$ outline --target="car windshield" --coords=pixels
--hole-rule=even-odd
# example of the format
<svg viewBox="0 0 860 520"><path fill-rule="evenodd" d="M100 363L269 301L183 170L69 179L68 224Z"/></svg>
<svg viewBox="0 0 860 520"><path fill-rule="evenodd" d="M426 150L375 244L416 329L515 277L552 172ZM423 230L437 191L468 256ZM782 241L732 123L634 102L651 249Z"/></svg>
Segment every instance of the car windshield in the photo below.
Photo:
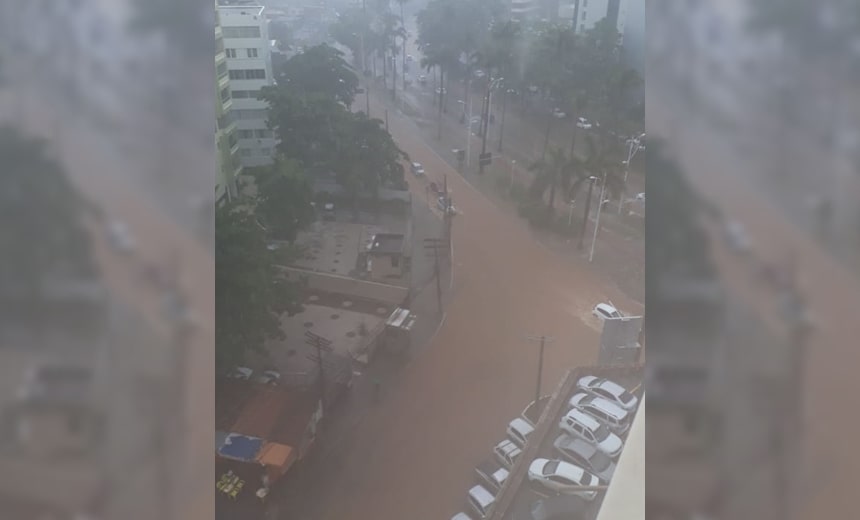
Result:
<svg viewBox="0 0 860 520"><path fill-rule="evenodd" d="M624 391L619 395L619 399L625 404L629 404L632 403L635 398L630 392Z"/></svg>
<svg viewBox="0 0 860 520"><path fill-rule="evenodd" d="M593 475L589 473L585 472L583 476L581 484L585 486L594 486L599 484L599 479Z"/></svg>
<svg viewBox="0 0 860 520"><path fill-rule="evenodd" d="M602 441L608 438L610 434L609 428L605 425L601 424L594 432L596 441Z"/></svg>
<svg viewBox="0 0 860 520"><path fill-rule="evenodd" d="M556 471L559 465L559 461L554 460L549 462L544 466L543 473L546 475L554 474Z"/></svg>

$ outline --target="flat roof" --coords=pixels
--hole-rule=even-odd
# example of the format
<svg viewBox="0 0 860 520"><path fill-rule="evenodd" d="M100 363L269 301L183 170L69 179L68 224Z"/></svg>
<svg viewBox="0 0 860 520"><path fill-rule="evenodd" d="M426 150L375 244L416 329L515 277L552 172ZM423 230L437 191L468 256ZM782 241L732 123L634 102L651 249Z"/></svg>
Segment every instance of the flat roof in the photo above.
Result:
<svg viewBox="0 0 860 520"><path fill-rule="evenodd" d="M402 253L405 245L405 235L401 234L387 233L378 233L372 236L370 243L368 247L368 252L372 254L397 254Z"/></svg>
<svg viewBox="0 0 860 520"><path fill-rule="evenodd" d="M313 392L288 388L282 385L267 385L244 380L221 378L216 386L216 430L291 446L298 446L303 438L306 427L316 409L318 401Z"/></svg>

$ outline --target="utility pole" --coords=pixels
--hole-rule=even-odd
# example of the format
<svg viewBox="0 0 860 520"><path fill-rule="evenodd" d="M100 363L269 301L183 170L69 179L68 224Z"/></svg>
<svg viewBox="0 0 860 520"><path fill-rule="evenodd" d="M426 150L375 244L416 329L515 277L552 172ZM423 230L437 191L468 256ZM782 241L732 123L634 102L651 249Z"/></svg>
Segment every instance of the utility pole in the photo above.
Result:
<svg viewBox="0 0 860 520"><path fill-rule="evenodd" d="M387 133L389 130L388 111L387 107L384 112L385 116L385 127Z"/></svg>
<svg viewBox="0 0 860 520"><path fill-rule="evenodd" d="M482 140L481 153L479 163L479 174L483 174L485 168L486 162L483 157L486 157L486 147L489 122L489 101L491 90L491 82L488 82L488 88L483 101L484 105L483 109L482 124L481 131L482 129Z"/></svg>
<svg viewBox="0 0 860 520"><path fill-rule="evenodd" d="M553 343L554 338L541 335L542 336L527 336L527 340L535 342L539 342L540 347L539 354L537 378L535 397L536 403L540 398L542 383L543 358L546 343Z"/></svg>
<svg viewBox="0 0 860 520"><path fill-rule="evenodd" d="M424 246L426 251L432 251L434 262L434 276L436 280L437 298L437 308L440 316L442 313L442 295L440 269L439 254L440 249L444 248L444 239L434 238L429 238L424 240Z"/></svg>
<svg viewBox="0 0 860 520"><path fill-rule="evenodd" d="M593 189L594 183L597 179L594 175L589 178L589 185L584 213L584 218L582 224L577 248L581 251L584 247L584 237L586 230L590 208Z"/></svg>
<svg viewBox="0 0 860 520"><path fill-rule="evenodd" d="M365 39L366 25L364 25L363 25L360 37L361 57L362 75L366 80L367 76L366 56L365 45ZM370 109L369 92L371 81L366 81L365 93L366 95L366 112L369 119L370 116ZM362 0L363 16L365 24L367 23L366 0Z"/></svg>
<svg viewBox="0 0 860 520"><path fill-rule="evenodd" d="M318 363L319 376L318 379L320 398L320 403L323 416L325 415L325 384L324 369L323 352L329 353L332 352L332 341L329 340L310 331L305 331L305 343L316 348L316 354L309 355L307 358Z"/></svg>
<svg viewBox="0 0 860 520"><path fill-rule="evenodd" d="M503 92L502 107L502 112L500 124L500 128L498 146L498 152L501 153L502 151L503 135L506 110L508 89L504 88Z"/></svg>
<svg viewBox="0 0 860 520"><path fill-rule="evenodd" d="M599 223L602 207L604 203L604 199L606 184L606 172L604 172L603 181L601 190L600 194L599 203L594 230L590 254L589 257L589 262L591 263L593 259L594 251L596 242L596 238L598 233L599 227Z"/></svg>
<svg viewBox="0 0 860 520"><path fill-rule="evenodd" d="M470 166L471 148L471 144L472 114L472 97L470 94L468 97L468 116L466 124L467 131L466 134L466 164L467 170ZM467 92L470 92L471 88L471 78L469 78L468 83L468 87Z"/></svg>

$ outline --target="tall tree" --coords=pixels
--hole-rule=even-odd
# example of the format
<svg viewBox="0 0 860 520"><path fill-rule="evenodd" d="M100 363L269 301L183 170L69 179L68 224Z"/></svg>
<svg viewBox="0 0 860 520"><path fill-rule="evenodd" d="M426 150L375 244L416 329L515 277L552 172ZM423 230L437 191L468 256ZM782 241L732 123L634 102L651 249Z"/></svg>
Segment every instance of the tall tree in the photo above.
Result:
<svg viewBox="0 0 860 520"><path fill-rule="evenodd" d="M536 174L530 189L532 196L542 198L545 192L549 189L549 198L547 202L547 213L551 216L554 212L554 206L557 188L568 192L576 167L571 161L575 160L568 157L562 149L554 147L548 151L548 156L530 165L529 170Z"/></svg>
<svg viewBox="0 0 860 520"><path fill-rule="evenodd" d="M0 272L0 296L4 291L4 287L16 287L38 297L43 280L49 276L90 278L96 275L97 269L92 257L90 236L84 227L83 219L91 208L70 182L62 166L50 156L44 141L23 135L15 127L0 127L0 161L3 165L4 188L0 191L0 210L6 223L0 230L0 248L3 252L3 268Z"/></svg>
<svg viewBox="0 0 860 520"><path fill-rule="evenodd" d="M216 370L221 372L243 361L249 352L262 352L266 338L284 338L280 326L280 317L284 314L293 315L301 310L302 292L300 285L286 281L278 273L274 263L274 253L267 248L265 233L252 212L233 204L228 204L217 208L215 217L216 239L215 253L216 277L216 346Z"/></svg>
<svg viewBox="0 0 860 520"><path fill-rule="evenodd" d="M354 100L359 84L358 78L351 67L343 58L342 52L325 44L320 44L290 58L278 72L279 85L293 90L297 93L302 95L317 94L334 99L346 106L350 106Z"/></svg>
<svg viewBox="0 0 860 520"><path fill-rule="evenodd" d="M313 195L312 188L299 163L293 160L278 158L273 165L258 169L254 174L257 191L255 213L265 224L271 236L281 240L294 241L298 232L312 222L314 218L312 202Z"/></svg>

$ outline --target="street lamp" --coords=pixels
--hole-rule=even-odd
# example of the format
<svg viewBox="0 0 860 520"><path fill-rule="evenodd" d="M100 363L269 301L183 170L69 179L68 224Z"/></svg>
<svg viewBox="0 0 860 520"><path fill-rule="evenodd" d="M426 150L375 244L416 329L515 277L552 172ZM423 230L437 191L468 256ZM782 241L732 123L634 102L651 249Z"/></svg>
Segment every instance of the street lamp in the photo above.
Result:
<svg viewBox="0 0 860 520"><path fill-rule="evenodd" d="M619 203L619 216L622 212L625 198L630 164L638 151L644 149L638 137L634 138L628 139L628 152L627 159L622 162L625 166L624 184Z"/></svg>
<svg viewBox="0 0 860 520"><path fill-rule="evenodd" d="M486 146L491 108L491 101L492 91L505 79L500 77L501 78L490 78L485 99L486 110L484 112L484 118L482 122L482 141L481 158L485 157L486 153ZM479 172L483 174L485 162L484 164L483 158L479 163Z"/></svg>

